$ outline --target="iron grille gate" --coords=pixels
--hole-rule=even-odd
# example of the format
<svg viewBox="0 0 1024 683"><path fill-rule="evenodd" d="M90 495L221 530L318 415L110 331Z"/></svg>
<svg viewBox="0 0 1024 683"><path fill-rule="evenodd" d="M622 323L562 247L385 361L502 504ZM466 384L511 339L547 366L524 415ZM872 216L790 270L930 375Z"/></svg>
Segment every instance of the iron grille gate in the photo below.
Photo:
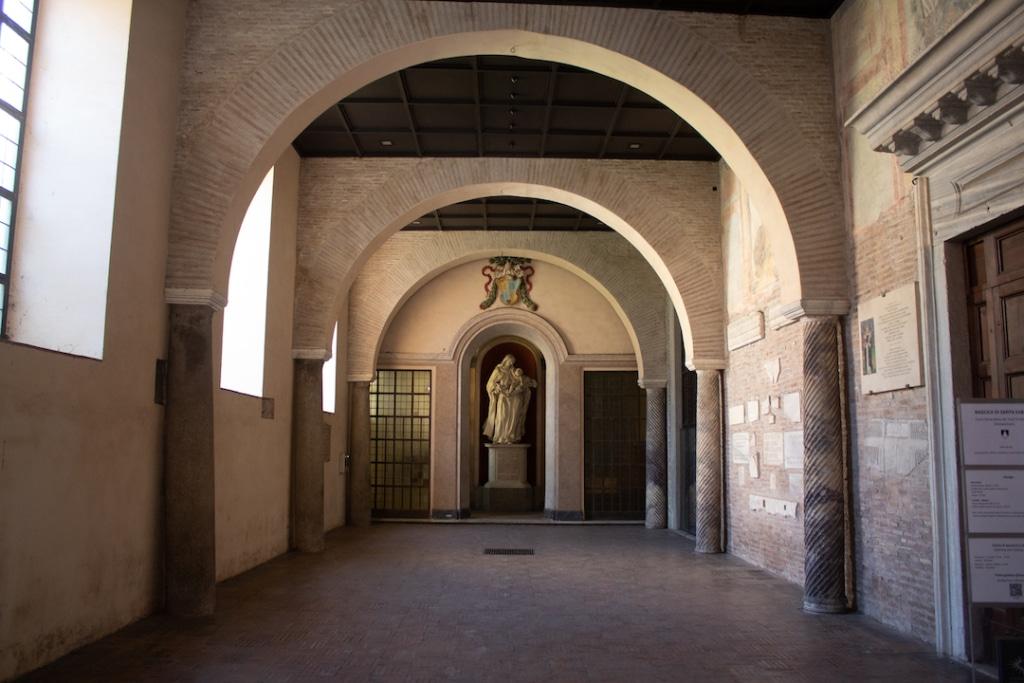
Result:
<svg viewBox="0 0 1024 683"><path fill-rule="evenodd" d="M429 370L377 370L375 378L370 387L370 474L372 497L372 514L376 517L425 517L429 515L430 497L430 466L431 374Z"/></svg>
<svg viewBox="0 0 1024 683"><path fill-rule="evenodd" d="M646 405L644 391L638 387L638 372L584 372L584 412L585 514L588 519L643 519L645 512L645 439Z"/></svg>

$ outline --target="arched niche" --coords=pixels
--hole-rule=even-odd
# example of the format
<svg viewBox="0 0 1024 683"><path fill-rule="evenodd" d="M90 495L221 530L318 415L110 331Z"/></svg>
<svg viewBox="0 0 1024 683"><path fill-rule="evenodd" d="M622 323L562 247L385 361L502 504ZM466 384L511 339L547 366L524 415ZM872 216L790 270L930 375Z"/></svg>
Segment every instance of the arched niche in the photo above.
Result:
<svg viewBox="0 0 1024 683"><path fill-rule="evenodd" d="M545 360L544 387L544 510L559 510L557 483L557 463L559 456L559 368L569 357L567 346L558 331L538 315L519 309L501 309L482 313L469 320L456 334L451 345L457 369L458 437L457 469L459 474L458 480L457 503L459 509L469 509L473 484L473 459L477 458L479 439L473 432L479 422L474 413L480 403L473 385L476 377L472 370L473 361L490 345L503 338L514 338L523 340L534 347Z"/></svg>

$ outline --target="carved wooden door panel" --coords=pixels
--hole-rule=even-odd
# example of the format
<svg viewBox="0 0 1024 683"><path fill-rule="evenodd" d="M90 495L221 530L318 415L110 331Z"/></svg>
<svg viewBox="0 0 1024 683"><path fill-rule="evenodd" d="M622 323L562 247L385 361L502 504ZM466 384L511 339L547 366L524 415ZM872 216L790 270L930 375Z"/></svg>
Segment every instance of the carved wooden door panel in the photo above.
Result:
<svg viewBox="0 0 1024 683"><path fill-rule="evenodd" d="M971 325L969 330L972 353L972 370L975 398L1024 398L1024 221L1017 221L969 242L966 246L967 253L969 293L968 297Z"/></svg>

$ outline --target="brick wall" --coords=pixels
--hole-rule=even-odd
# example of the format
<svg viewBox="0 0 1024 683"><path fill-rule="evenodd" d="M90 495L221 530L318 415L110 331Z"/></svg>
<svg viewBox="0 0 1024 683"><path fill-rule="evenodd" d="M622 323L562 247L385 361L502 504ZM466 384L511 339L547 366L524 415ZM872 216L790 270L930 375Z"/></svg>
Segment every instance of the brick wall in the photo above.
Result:
<svg viewBox="0 0 1024 683"><path fill-rule="evenodd" d="M859 608L867 614L924 640L934 641L933 555L926 390L921 388L861 396L859 353L848 360L853 524L856 587ZM848 262L853 308L845 330L847 349L858 349L856 304L919 279L911 178L899 171L895 157L874 152L856 130L843 130L842 150L848 247ZM925 47L947 31L978 0L954 0L938 3L848 0L832 18L838 120L843 122L897 77Z"/></svg>

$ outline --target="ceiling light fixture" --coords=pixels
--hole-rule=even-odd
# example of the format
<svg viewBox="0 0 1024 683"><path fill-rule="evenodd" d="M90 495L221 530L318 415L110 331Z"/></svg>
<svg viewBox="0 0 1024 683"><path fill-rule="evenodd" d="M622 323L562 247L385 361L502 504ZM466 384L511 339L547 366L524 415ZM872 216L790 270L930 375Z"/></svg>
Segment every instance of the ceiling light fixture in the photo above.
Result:
<svg viewBox="0 0 1024 683"><path fill-rule="evenodd" d="M631 143L628 145L629 149L636 150L640 149L642 144L638 143Z"/></svg>
<svg viewBox="0 0 1024 683"><path fill-rule="evenodd" d="M385 140L381 140L380 143L382 146L389 147L393 146L393 141L386 139Z"/></svg>

